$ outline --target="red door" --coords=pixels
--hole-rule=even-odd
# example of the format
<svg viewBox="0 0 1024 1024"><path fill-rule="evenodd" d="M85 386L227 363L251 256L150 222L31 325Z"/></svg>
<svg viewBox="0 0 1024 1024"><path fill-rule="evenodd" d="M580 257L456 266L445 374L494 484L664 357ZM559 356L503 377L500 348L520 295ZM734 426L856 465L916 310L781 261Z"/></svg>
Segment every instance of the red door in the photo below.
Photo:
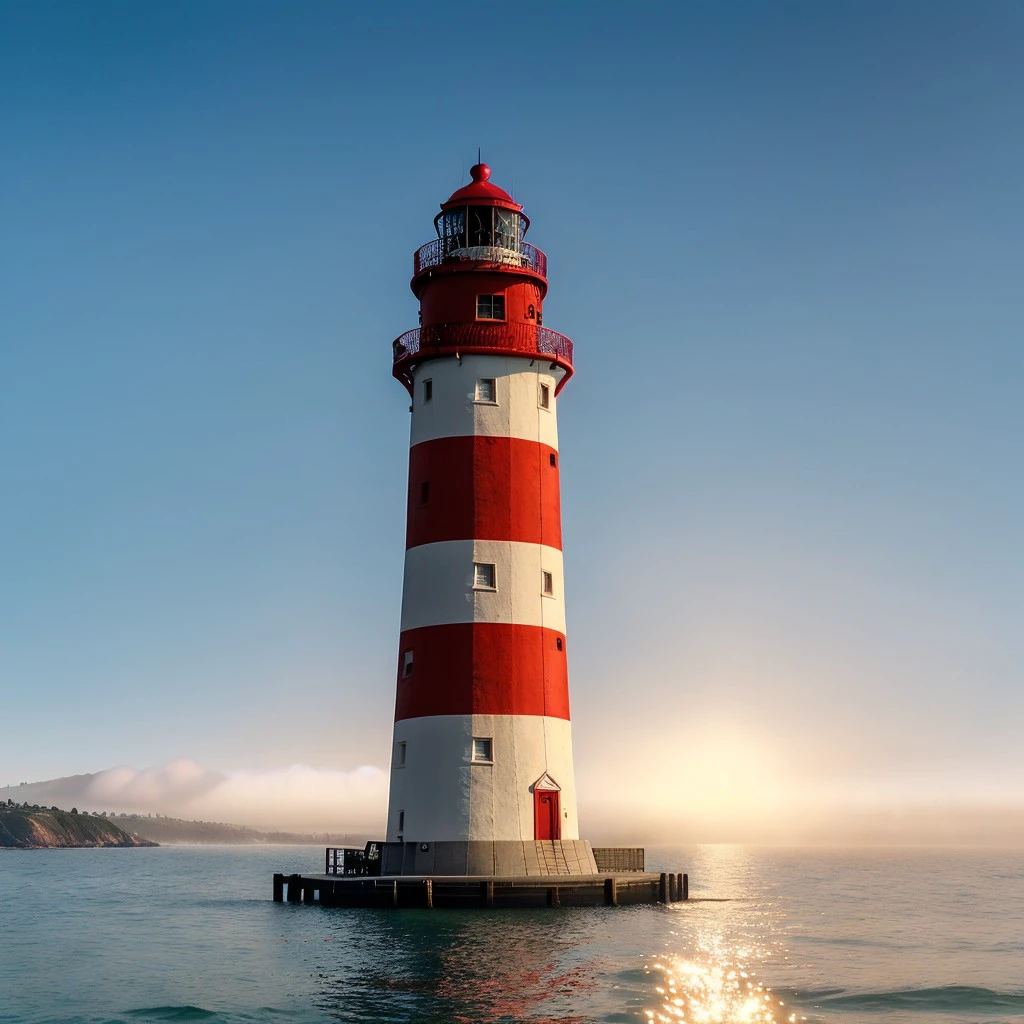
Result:
<svg viewBox="0 0 1024 1024"><path fill-rule="evenodd" d="M534 793L535 797L535 840L560 840L560 826L561 822L559 794L558 790L546 790L536 789Z"/></svg>

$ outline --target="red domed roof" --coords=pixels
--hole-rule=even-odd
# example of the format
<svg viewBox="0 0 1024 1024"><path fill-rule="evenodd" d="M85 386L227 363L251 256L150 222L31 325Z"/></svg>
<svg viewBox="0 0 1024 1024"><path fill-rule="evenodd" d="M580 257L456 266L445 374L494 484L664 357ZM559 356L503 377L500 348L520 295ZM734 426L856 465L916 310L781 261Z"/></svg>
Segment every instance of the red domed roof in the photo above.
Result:
<svg viewBox="0 0 1024 1024"><path fill-rule="evenodd" d="M522 211L522 206L518 204L503 190L489 181L491 170L486 164L478 163L472 167L470 171L472 182L454 192L446 202L441 204L441 209L447 209L453 206L473 204L478 205L498 206L518 211Z"/></svg>

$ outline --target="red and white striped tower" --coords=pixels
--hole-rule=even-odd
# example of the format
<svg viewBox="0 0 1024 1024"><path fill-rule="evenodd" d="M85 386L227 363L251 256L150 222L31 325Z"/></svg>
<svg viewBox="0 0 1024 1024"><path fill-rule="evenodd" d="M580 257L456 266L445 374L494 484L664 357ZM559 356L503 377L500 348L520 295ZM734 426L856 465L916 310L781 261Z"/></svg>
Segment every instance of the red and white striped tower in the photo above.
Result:
<svg viewBox="0 0 1024 1024"><path fill-rule="evenodd" d="M572 373L572 341L541 325L547 284L545 254L523 240L530 221L508 194L490 182L490 168L480 163L471 169L472 182L452 195L434 221L438 238L416 251L411 286L420 303L420 326L394 341L394 374L410 391L412 412L405 572L384 874L447 874L588 873L596 870L589 843L579 841L571 746L560 512L557 396Z"/></svg>

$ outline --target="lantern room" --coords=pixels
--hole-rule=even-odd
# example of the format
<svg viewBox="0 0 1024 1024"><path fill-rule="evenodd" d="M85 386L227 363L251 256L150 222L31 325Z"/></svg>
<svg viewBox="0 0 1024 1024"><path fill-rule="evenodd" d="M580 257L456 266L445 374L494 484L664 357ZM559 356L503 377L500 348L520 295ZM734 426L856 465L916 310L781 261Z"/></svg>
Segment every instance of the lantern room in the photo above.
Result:
<svg viewBox="0 0 1024 1024"><path fill-rule="evenodd" d="M471 182L452 193L433 220L437 238L416 250L411 288L420 303L420 326L394 341L394 374L411 390L413 368L425 359L471 353L514 353L546 358L563 369L558 388L572 375L572 342L544 326L543 302L547 292L547 261L543 252L524 239L531 221L508 193L490 181L491 169L480 162L471 168Z"/></svg>

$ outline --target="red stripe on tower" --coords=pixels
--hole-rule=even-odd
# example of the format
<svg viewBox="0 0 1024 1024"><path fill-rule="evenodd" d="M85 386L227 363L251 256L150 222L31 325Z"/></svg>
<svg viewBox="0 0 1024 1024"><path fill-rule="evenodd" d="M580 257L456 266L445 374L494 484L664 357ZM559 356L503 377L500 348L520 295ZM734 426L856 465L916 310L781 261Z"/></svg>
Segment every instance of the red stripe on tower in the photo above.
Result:
<svg viewBox="0 0 1024 1024"><path fill-rule="evenodd" d="M407 526L407 547L441 541L472 538L523 541L561 549L561 520L557 451L548 445L519 438L479 435L446 437L420 443L410 450Z"/></svg>

